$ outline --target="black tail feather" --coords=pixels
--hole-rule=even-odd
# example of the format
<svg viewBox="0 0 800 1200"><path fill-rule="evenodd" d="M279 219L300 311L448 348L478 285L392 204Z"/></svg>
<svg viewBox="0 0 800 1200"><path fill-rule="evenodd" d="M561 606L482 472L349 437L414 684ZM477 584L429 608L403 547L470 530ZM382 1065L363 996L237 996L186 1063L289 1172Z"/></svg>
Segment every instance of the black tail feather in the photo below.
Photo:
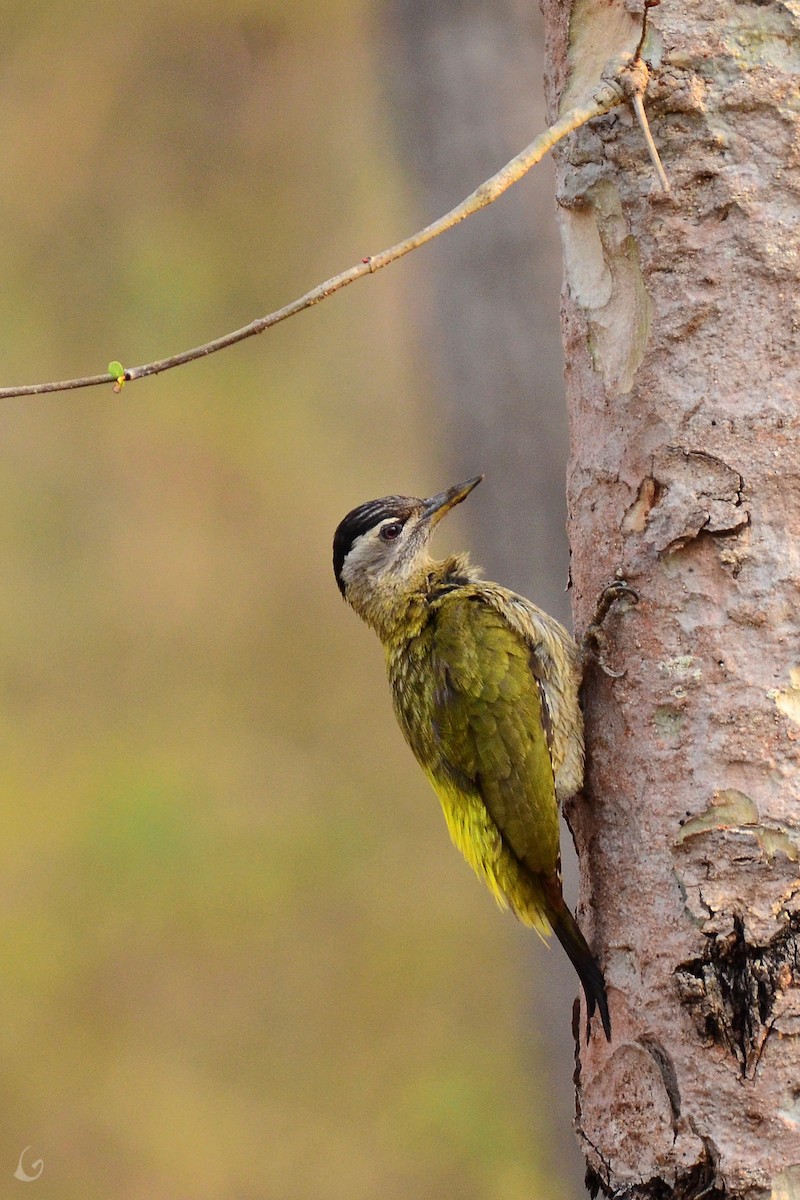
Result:
<svg viewBox="0 0 800 1200"><path fill-rule="evenodd" d="M611 1041L611 1024L604 976L574 918L565 903L560 896L560 904L556 912L549 916L554 932L567 954L579 977L585 994L587 1007L587 1043L589 1039L591 1018L598 1007L606 1040Z"/></svg>

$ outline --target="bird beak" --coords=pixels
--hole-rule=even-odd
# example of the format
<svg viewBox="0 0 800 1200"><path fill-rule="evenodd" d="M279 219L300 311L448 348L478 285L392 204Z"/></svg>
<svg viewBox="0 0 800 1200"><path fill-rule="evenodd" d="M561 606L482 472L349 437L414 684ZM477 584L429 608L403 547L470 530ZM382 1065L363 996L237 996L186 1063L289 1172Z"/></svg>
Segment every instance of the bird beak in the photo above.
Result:
<svg viewBox="0 0 800 1200"><path fill-rule="evenodd" d="M464 500L481 481L484 477L480 475L465 483L454 486L438 494L427 499L423 503L422 520L430 523L431 528L437 524L450 510Z"/></svg>

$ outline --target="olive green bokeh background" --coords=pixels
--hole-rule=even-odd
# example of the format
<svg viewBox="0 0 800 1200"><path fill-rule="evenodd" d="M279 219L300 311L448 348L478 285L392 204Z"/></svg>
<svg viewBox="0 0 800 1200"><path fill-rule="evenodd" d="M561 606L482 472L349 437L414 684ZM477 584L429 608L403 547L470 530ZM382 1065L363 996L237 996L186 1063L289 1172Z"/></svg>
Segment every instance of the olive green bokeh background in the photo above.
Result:
<svg viewBox="0 0 800 1200"><path fill-rule="evenodd" d="M3 836L0 842L0 1074L2 1078L0 1193L82 1200L252 1200L558 1199L568 1193L558 1174L560 1138L538 1084L541 1035L525 1006L526 976L546 955L496 909L451 849L434 799L395 728L377 642L342 604L329 568L331 531L349 506L388 490L434 491L452 482L435 402L412 338L415 256L241 347L144 383L4 403L0 413L0 800ZM409 188L394 155L383 89L377 7L366 0L157 3L4 2L0 117L3 190L0 384L69 377L165 355L244 323L411 230ZM26 1146L45 1170L31 1185L12 1178ZM468 513L457 514L440 545L464 543Z"/></svg>

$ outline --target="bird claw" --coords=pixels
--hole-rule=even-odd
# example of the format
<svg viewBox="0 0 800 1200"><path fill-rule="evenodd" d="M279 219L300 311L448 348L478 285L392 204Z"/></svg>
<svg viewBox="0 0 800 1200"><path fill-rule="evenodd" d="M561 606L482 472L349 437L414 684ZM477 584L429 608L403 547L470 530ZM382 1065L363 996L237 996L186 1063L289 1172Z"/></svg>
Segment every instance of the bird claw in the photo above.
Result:
<svg viewBox="0 0 800 1200"><path fill-rule="evenodd" d="M605 654L608 644L608 638L602 626L609 611L613 604L622 599L627 599L635 604L639 601L638 592L623 579L618 579L606 586L600 594L592 621L587 628L582 639L581 653L584 663L594 661L607 677L614 679L623 678L625 671L615 671L606 663Z"/></svg>

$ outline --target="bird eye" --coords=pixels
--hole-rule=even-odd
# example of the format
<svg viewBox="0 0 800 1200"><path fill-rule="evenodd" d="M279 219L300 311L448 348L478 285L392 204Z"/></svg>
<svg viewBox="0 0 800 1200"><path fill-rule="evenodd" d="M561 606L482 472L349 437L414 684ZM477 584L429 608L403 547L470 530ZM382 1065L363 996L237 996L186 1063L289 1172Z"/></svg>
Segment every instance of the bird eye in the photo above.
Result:
<svg viewBox="0 0 800 1200"><path fill-rule="evenodd" d="M403 529L403 524L398 521L394 521L382 526L380 533L381 540L388 541L395 540L401 533Z"/></svg>

